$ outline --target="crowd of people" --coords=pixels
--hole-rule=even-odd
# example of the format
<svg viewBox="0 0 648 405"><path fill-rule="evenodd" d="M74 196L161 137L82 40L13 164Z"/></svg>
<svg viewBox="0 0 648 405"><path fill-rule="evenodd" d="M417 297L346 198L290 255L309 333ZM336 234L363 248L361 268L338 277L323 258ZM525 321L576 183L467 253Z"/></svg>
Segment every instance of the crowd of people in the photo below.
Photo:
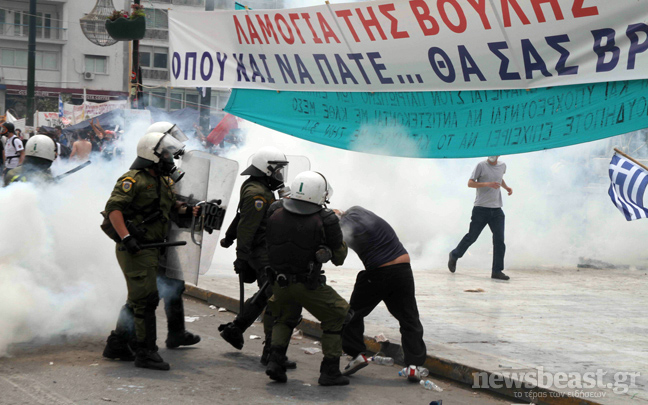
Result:
<svg viewBox="0 0 648 405"><path fill-rule="evenodd" d="M426 348L415 295L415 283L408 253L392 227L376 213L357 205L345 210L328 208L334 190L324 174L312 171L298 173L289 188L283 181L289 161L284 153L273 147L264 147L253 155L250 165L240 175L249 177L241 186L236 216L220 243L224 249L236 244L236 259L233 266L241 282L256 283L260 290L242 304L242 310L232 322L218 326L221 337L235 348L241 350L245 340L242 334L262 315L265 339L261 360L270 379L282 383L288 380L286 371L298 366L287 358L290 336L302 320L302 309L306 309L321 322L323 356L318 383L325 386L348 385L349 377L369 364L363 338L364 320L382 300L399 323L408 381L419 382L426 357ZM172 123L158 122L151 125L137 143L137 157L128 170L118 179L106 204L102 229L116 244L116 256L128 287L127 301L120 311L116 326L108 338L103 354L105 358L133 361L136 367L169 371L170 365L161 358L157 345L156 310L160 300L164 300L168 329L166 345L169 349L198 344L201 338L185 329L182 296L186 286L182 277L171 277L164 269L168 254L167 243L172 223L186 228L192 217L203 215L200 205L191 203L176 194L176 185L185 174L175 163L182 158L188 137ZM512 194L502 177L507 167L496 157L490 157L476 167L467 186L478 189L470 232L450 255L449 269L454 273L457 260L475 240L487 223L494 232L495 253L492 278L507 280L503 273L504 231L499 185ZM30 167L32 171L48 168L60 149L54 137L35 135L24 145L7 149L20 166L9 171L10 176L21 177L18 169ZM365 268L359 273L349 302L328 285L321 266L329 261L338 267L344 263L350 248L357 253ZM71 158L85 159L93 149L92 140L82 136L72 144ZM92 131L106 149L117 136L91 122ZM16 137L12 127L4 124L8 144ZM344 351L352 358L340 371L340 359Z"/></svg>

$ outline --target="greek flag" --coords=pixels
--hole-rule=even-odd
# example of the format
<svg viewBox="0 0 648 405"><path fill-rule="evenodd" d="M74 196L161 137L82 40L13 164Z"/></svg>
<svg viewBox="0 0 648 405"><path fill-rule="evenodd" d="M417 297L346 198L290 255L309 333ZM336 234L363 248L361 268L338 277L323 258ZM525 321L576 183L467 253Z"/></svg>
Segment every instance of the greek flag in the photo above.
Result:
<svg viewBox="0 0 648 405"><path fill-rule="evenodd" d="M609 171L609 175L611 182L608 193L614 205L624 214L625 218L629 221L648 217L648 209L644 207L644 193L648 184L648 172L638 165L631 161L621 156L615 154L610 162Z"/></svg>
<svg viewBox="0 0 648 405"><path fill-rule="evenodd" d="M63 117L64 115L64 105L60 93L59 95L58 104L59 112L58 110L59 117Z"/></svg>

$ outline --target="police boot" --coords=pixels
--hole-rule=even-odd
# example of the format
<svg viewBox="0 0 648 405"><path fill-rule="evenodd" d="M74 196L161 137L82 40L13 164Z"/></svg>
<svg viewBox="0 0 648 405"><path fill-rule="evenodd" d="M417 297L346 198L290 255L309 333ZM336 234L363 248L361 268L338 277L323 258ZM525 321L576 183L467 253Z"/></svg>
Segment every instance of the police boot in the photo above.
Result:
<svg viewBox="0 0 648 405"><path fill-rule="evenodd" d="M157 370L161 370L165 371L170 369L169 363L164 362L160 355L159 355L157 346L151 347L149 344L140 342L136 353L135 362L136 367L152 369Z"/></svg>
<svg viewBox="0 0 648 405"><path fill-rule="evenodd" d="M267 366L269 361L271 345L271 335L266 335L265 338L263 350L262 355L260 361L263 366ZM296 362L288 360L286 356L283 366L287 369L296 369Z"/></svg>
<svg viewBox="0 0 648 405"><path fill-rule="evenodd" d="M286 361L285 353L288 347L285 348L280 346L270 346L270 353L266 370L266 373L272 380L283 383L287 382L286 368L284 365Z"/></svg>
<svg viewBox="0 0 648 405"><path fill-rule="evenodd" d="M350 381L348 377L342 376L342 375L339 369L340 365L340 358L338 357L332 358L324 357L321 364L320 369L320 376L318 380L318 384L323 386L327 386L348 385Z"/></svg>
<svg viewBox="0 0 648 405"><path fill-rule="evenodd" d="M103 352L103 357L111 359L118 359L122 361L133 361L135 357L128 344L128 339L124 335L120 334L113 330L110 335L107 339L107 343L105 348Z"/></svg>
<svg viewBox="0 0 648 405"><path fill-rule="evenodd" d="M225 324L221 324L218 329L222 338L229 343L236 349L241 350L244 344L243 331L233 322Z"/></svg>
<svg viewBox="0 0 648 405"><path fill-rule="evenodd" d="M181 298L178 300L171 300L168 304L165 300L165 311L167 316L168 332L166 342L166 347L172 349L182 346L187 346L194 345L200 342L201 340L200 336L190 333L185 329L184 314L184 308Z"/></svg>

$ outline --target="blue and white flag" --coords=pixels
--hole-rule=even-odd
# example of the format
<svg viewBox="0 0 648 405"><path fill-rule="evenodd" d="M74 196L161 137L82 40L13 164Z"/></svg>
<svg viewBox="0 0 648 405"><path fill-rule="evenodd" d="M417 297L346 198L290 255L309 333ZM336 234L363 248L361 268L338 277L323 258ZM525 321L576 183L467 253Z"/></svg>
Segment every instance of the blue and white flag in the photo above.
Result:
<svg viewBox="0 0 648 405"><path fill-rule="evenodd" d="M58 104L59 112L58 110L59 117L63 117L64 115L64 105L60 94L59 93Z"/></svg>
<svg viewBox="0 0 648 405"><path fill-rule="evenodd" d="M609 176L611 180L611 184L608 193L612 201L615 205L624 215L628 221L644 218L648 218L648 209L644 207L644 193L648 184L648 172L637 164L621 156L615 154L610 162L609 171Z"/></svg>

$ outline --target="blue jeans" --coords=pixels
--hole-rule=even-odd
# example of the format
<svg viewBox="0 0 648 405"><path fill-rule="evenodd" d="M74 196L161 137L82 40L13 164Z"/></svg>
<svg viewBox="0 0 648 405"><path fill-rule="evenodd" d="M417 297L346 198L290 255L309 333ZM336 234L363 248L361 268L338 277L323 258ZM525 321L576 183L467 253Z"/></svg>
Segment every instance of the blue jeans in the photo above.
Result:
<svg viewBox="0 0 648 405"><path fill-rule="evenodd" d="M500 208L490 208L475 206L473 209L469 231L463 238L455 249L451 253L454 258L458 259L462 257L470 246L475 242L486 225L489 226L493 235L493 254L492 275L503 271L504 265L505 245L504 240L505 218L504 211Z"/></svg>

